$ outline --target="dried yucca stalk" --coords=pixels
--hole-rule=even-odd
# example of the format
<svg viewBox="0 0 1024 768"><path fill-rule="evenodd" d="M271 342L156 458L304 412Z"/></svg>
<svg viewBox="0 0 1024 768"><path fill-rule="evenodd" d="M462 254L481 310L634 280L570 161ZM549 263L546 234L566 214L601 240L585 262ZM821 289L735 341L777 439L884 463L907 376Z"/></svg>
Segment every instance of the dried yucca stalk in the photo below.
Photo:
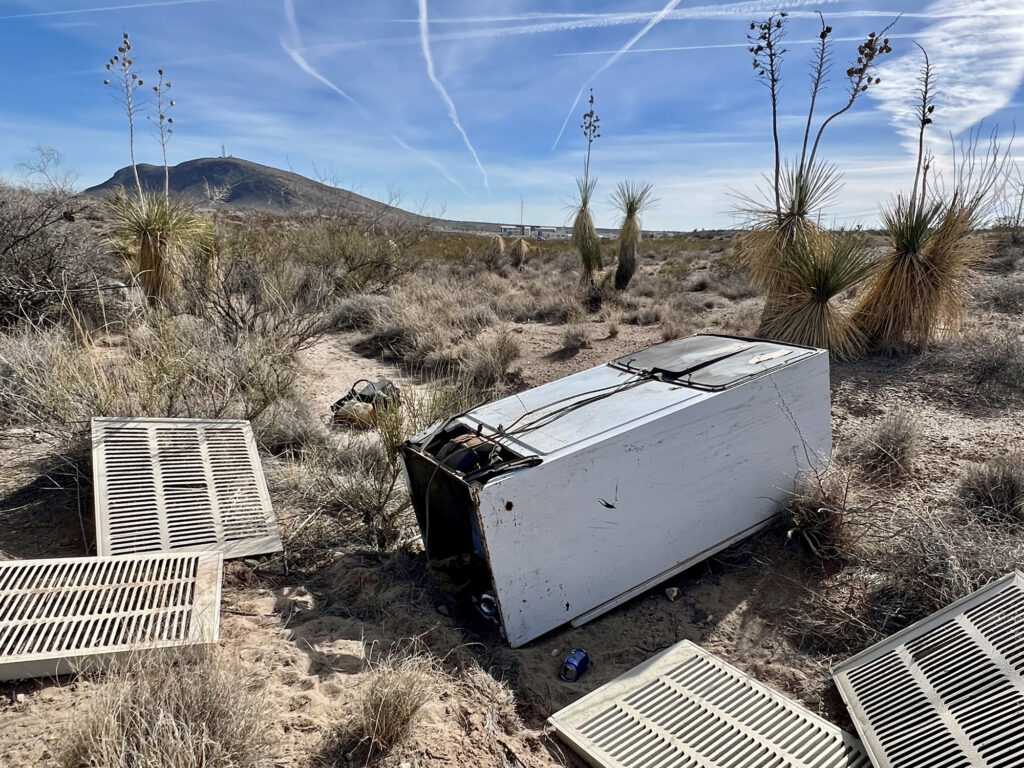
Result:
<svg viewBox="0 0 1024 768"><path fill-rule="evenodd" d="M526 239L520 236L513 244L510 249L510 253L511 263L513 267L518 268L522 267L529 253L530 247Z"/></svg>
<svg viewBox="0 0 1024 768"><path fill-rule="evenodd" d="M866 251L863 240L845 232L837 232L795 245L788 253L782 280L787 287L785 293L778 296L771 316L766 319L764 331L768 337L787 342L829 349L837 358L849 359L863 353L867 344L863 333L838 304L837 298L869 276L876 266Z"/></svg>
<svg viewBox="0 0 1024 768"><path fill-rule="evenodd" d="M611 198L611 202L620 212L622 216L618 238L618 257L614 285L616 290L625 290L636 271L638 254L642 237L640 215L654 204L651 184L632 181L624 181L619 183Z"/></svg>

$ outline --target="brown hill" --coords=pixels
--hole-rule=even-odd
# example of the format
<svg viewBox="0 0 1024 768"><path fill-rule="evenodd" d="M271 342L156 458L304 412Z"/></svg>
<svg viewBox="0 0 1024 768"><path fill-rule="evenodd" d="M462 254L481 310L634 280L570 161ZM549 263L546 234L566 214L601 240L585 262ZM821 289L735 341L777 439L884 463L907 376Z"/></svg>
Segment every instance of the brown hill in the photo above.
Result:
<svg viewBox="0 0 1024 768"><path fill-rule="evenodd" d="M232 157L202 158L183 162L169 169L169 186L174 195L200 207L254 210L278 214L292 214L314 212L342 213L359 218L388 218L413 223L427 224L433 220L360 195L350 191L326 185L295 173ZM85 190L83 194L97 196L111 193L118 185L130 190L135 184L131 166L118 170L109 180ZM162 190L164 183L164 167L141 163L137 167L142 187L155 191Z"/></svg>

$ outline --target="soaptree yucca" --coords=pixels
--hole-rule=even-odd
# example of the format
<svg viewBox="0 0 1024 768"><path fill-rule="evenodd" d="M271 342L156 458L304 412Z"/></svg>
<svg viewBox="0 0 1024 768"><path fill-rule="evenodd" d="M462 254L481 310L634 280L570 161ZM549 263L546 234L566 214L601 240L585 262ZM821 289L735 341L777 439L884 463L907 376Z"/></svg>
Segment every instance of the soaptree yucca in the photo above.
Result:
<svg viewBox="0 0 1024 768"><path fill-rule="evenodd" d="M578 198L572 228L572 240L580 254L582 270L581 281L590 284L594 282L594 271L601 268L600 240L591 214L590 207L597 180L593 178L577 177Z"/></svg>
<svg viewBox="0 0 1024 768"><path fill-rule="evenodd" d="M878 274L858 305L853 320L871 345L876 348L904 343L926 346L941 330L952 331L961 324L971 281L972 268L978 261L977 245L971 236L974 226L972 211L958 199L948 202L932 201L920 206L911 198L900 196L882 212L883 230L888 241L888 247Z"/></svg>
<svg viewBox="0 0 1024 768"><path fill-rule="evenodd" d="M611 203L622 215L618 237L618 260L614 280L615 290L625 290L637 269L637 260L642 237L640 215L654 204L651 184L643 182L624 181L619 183L611 198Z"/></svg>
<svg viewBox="0 0 1024 768"><path fill-rule="evenodd" d="M105 203L107 218L106 235L113 249L124 257L132 278L142 289L152 304L167 298L174 292L180 270L177 260L199 247L207 228L204 220L187 204L177 202L160 193L144 191L139 195L129 194L120 188Z"/></svg>
<svg viewBox="0 0 1024 768"><path fill-rule="evenodd" d="M765 332L769 337L783 341L828 349L837 357L847 359L863 353L866 339L841 305L842 295L868 277L876 266L866 248L863 239L852 233L840 231L817 234L812 238L795 241L787 251L785 290L777 296L772 314L766 321Z"/></svg>
<svg viewBox="0 0 1024 768"><path fill-rule="evenodd" d="M798 165L785 164L780 173L778 192L782 211L777 214L770 201L760 204L750 199L745 201L749 204L743 211L750 221L750 228L740 237L740 254L754 284L770 297L787 292L789 279L786 264L789 252L793 249L811 245L823 232L818 223L819 212L833 201L841 186L841 178L836 168L828 164L809 165L801 169Z"/></svg>
<svg viewBox="0 0 1024 768"><path fill-rule="evenodd" d="M932 123L933 101L932 71L926 50L920 48L924 57L915 111L919 133L917 167L910 197L899 195L882 213L883 231L888 241L886 254L875 279L859 303L853 318L873 348L908 343L923 347L941 333L954 331L961 325L975 265L983 258L983 247L977 235L978 224L985 219L997 183L1004 175L1007 153L1002 150L994 133L986 151L978 151L978 134L973 132L958 156L954 145L954 179L948 195L930 190L927 183L931 159L925 148L924 129Z"/></svg>
<svg viewBox="0 0 1024 768"><path fill-rule="evenodd" d="M752 282L767 295L759 333L776 324L773 316L780 302L801 286L789 283L792 272L788 263L792 252L820 247L816 240L822 234L819 224L822 209L830 202L840 187L840 177L835 167L818 159L818 152L825 129L835 120L851 109L861 95L881 81L875 74L879 57L892 52L886 34L895 21L878 33L870 32L858 47L856 58L845 71L847 96L812 132L816 107L832 66L830 39L833 30L819 13L821 25L811 65L811 84L810 97L798 160L788 164L783 162L778 126L783 60L788 50L784 46L787 12L777 12L758 22L750 22L748 41L755 75L769 90L775 168L764 203L745 198L740 212L748 217L749 229L740 242L740 260L748 268ZM793 257L799 261L804 257L798 254Z"/></svg>
<svg viewBox="0 0 1024 768"><path fill-rule="evenodd" d="M513 244L510 249L510 258L512 266L518 269L523 266L529 253L530 247L525 238L519 237Z"/></svg>
<svg viewBox="0 0 1024 768"><path fill-rule="evenodd" d="M575 204L575 213L572 228L572 240L580 254L581 262L581 283L595 290L594 271L601 268L600 241L591 215L590 206L598 179L591 177L589 172L592 144L600 136L599 129L600 119L594 108L594 97L592 89L588 99L589 110L582 115L583 121L580 126L587 141L587 151L585 156L583 176L576 178L578 198Z"/></svg>

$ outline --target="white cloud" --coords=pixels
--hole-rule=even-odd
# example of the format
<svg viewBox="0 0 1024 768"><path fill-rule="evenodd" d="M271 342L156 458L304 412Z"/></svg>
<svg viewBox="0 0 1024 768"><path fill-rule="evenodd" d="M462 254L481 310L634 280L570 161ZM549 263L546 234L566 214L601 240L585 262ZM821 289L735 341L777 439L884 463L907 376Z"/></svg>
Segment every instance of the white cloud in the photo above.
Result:
<svg viewBox="0 0 1024 768"><path fill-rule="evenodd" d="M1019 0L938 0L926 10L938 20L928 27L921 39L928 51L933 70L933 81L936 88L934 122L926 131L934 148L941 152L949 146L948 134L957 135L1008 105L1024 78L1024 11ZM867 92L878 101L883 112L889 114L893 125L906 140L907 147L916 152L918 129L914 113L918 80L923 59L919 51L915 49L880 66L879 71L882 82Z"/></svg>

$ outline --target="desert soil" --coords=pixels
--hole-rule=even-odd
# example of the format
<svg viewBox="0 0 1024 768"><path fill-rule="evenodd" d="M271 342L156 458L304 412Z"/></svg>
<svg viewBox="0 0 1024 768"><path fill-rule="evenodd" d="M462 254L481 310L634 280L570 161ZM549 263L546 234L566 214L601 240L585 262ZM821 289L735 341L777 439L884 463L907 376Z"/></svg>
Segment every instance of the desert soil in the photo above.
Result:
<svg viewBox="0 0 1024 768"><path fill-rule="evenodd" d="M431 592L420 583L423 565L367 553L347 554L311 581L237 560L227 567L220 646L261 680L273 712L273 765L282 767L309 766L325 733L357 695L366 671L365 647L421 634L436 655L467 645L484 670L514 689L524 730L505 733L487 712L485 685L476 693L464 686L429 703L410 742L387 758L386 765L433 766L582 765L544 728L547 716L681 639L691 639L769 685L848 727L849 722L828 675L832 658L800 652L789 638L787 618L802 595L824 576L822 565L775 527L580 628L562 628L516 651L505 647L496 636L457 626L435 610ZM991 407L955 382L922 374L914 358L873 359L832 365L833 439L839 451L895 408L908 409L917 419L922 443L913 482L897 491L881 490L906 510L927 511L949 495L965 464L1002 453L1024 434L1022 410ZM48 460L51 447L42 436L22 432L0 435L0 558L89 555L91 545L89 503L46 474L62 471ZM0 766L52 766L52 741L97 683L65 680L0 684ZM560 353L564 325L519 323L521 386L534 386L662 340L659 326L621 325L613 337L604 322L591 320L592 348ZM306 353L301 393L320 414L357 379L391 376L403 387L423 386L387 364L362 358L351 351L352 334L326 337ZM719 331L760 308L758 298L735 302L719 301L693 318L693 331ZM578 683L564 684L555 676L562 656L575 646L588 649L594 665ZM673 602L665 593L665 587L678 586L683 595ZM1024 331L1017 316L1016 333Z"/></svg>

